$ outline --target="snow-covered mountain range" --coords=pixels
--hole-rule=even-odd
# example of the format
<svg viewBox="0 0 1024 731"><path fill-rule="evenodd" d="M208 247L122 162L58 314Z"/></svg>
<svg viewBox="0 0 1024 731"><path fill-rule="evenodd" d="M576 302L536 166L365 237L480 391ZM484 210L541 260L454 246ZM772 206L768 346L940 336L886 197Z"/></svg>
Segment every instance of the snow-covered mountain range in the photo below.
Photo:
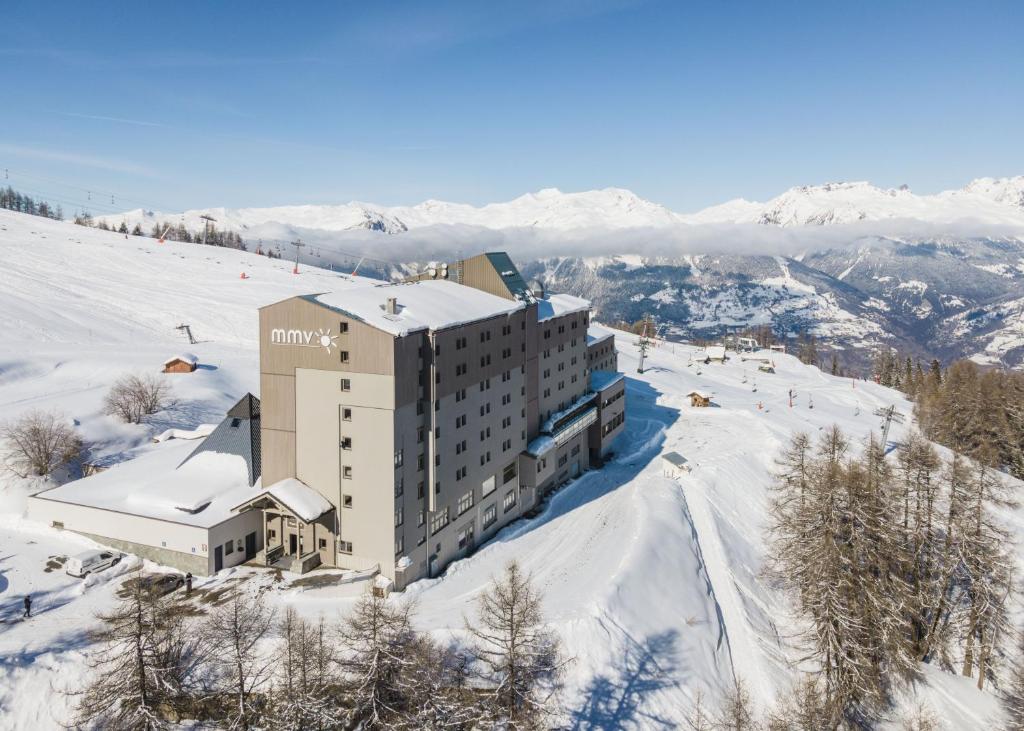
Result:
<svg viewBox="0 0 1024 731"><path fill-rule="evenodd" d="M412 206L387 206L358 202L330 205L304 205L263 208L207 208L175 213L136 210L104 217L108 223L141 223L147 228L159 221L182 221L189 227L201 226L200 215L212 215L220 227L257 235L268 225L333 232L362 229L394 234L436 225L464 225L493 229L532 228L565 231L580 229L658 228L715 223L758 224L782 226L824 225L893 219L908 219L941 224L964 220L1024 226L1024 176L998 179L980 177L962 188L931 195L917 195L907 188L883 189L861 181L794 187L764 203L737 199L690 214L680 214L617 187L569 194L550 187L506 202L476 206L432 200Z"/></svg>
<svg viewBox="0 0 1024 731"><path fill-rule="evenodd" d="M971 357L983 363L1024 364L1024 177L976 179L960 189L919 196L905 187L884 189L862 182L795 187L764 203L736 199L692 214L680 214L619 188L567 194L551 188L482 207L437 201L393 208L363 203L231 209L215 208L169 213L136 210L104 218L112 226L141 224L147 234L160 221L200 229L203 215L213 215L217 226L240 232L246 240L291 255L287 242L299 237L309 244L302 254L311 264L351 267L365 255L393 262L365 261L362 266L386 277L402 276L430 259L454 259L459 252L490 248L507 249L526 272L555 282L559 288L592 299L603 319L633 321L650 312L679 337L711 337L753 325L770 324L781 335L810 331L843 354L851 365L863 366L873 348L897 346L925 357Z"/></svg>

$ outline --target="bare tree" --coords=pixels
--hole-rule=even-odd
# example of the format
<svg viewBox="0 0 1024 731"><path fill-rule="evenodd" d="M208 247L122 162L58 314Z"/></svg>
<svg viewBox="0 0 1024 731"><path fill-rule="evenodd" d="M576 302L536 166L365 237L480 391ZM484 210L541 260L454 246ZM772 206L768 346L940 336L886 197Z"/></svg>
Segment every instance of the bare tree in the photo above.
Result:
<svg viewBox="0 0 1024 731"><path fill-rule="evenodd" d="M128 423L141 423L144 418L157 412L169 405L169 386L165 381L151 374L138 375L128 374L118 379L112 386L105 399L105 409L107 413L118 417Z"/></svg>
<svg viewBox="0 0 1024 731"><path fill-rule="evenodd" d="M273 666L273 658L266 655L260 645L273 628L274 614L261 595L251 596L238 591L224 604L214 609L206 622L204 634L211 652L212 663L220 670L219 686L235 699L225 720L230 729L249 729L259 722L263 713L264 699L260 693L269 681Z"/></svg>
<svg viewBox="0 0 1024 731"><path fill-rule="evenodd" d="M927 705L922 702L917 705L911 712L903 717L901 724L901 731L940 731L945 727L938 718Z"/></svg>
<svg viewBox="0 0 1024 731"><path fill-rule="evenodd" d="M414 694L413 669L415 665L413 651L417 640L410 619L413 606L409 603L391 604L383 597L367 592L359 600L339 632L347 650L339 660L344 676L344 688L352 709L352 721L367 729L416 727L410 715L410 700Z"/></svg>
<svg viewBox="0 0 1024 731"><path fill-rule="evenodd" d="M273 727L289 731L317 731L341 727L345 715L333 687L336 683L333 675L334 651L332 643L328 640L326 628L322 618L314 625L300 618L292 607L288 607L278 627L280 638L277 651L279 671L273 694Z"/></svg>
<svg viewBox="0 0 1024 731"><path fill-rule="evenodd" d="M168 726L168 711L178 702L190 680L196 675L202 658L195 640L186 633L181 614L173 611L167 599L146 590L139 575L125 583L128 594L112 612L98 616L104 625L95 633L101 649L88 661L93 674L93 681L78 696L74 723L76 727L105 729L110 728L150 731Z"/></svg>
<svg viewBox="0 0 1024 731"><path fill-rule="evenodd" d="M826 729L835 729L839 726L840 718L836 708L829 703L824 693L819 679L812 676L805 676L798 681L788 695L780 699L769 713L765 726L766 731L822 731Z"/></svg>
<svg viewBox="0 0 1024 731"><path fill-rule="evenodd" d="M1019 636L1017 657L1012 667L1008 681L1002 695L1002 704L1006 713L1007 721L1005 725L1005 731L1024 731L1024 633L1020 633Z"/></svg>
<svg viewBox="0 0 1024 731"><path fill-rule="evenodd" d="M506 566L504 572L478 600L476 624L466 621L466 627L475 640L473 652L482 678L492 686L484 693L495 723L509 729L537 728L544 718L555 712L552 703L564 663L561 659L557 638L544 624L541 596L528 577L513 560Z"/></svg>
<svg viewBox="0 0 1024 731"><path fill-rule="evenodd" d="M753 705L750 695L742 678L738 676L733 686L724 696L714 727L718 731L756 731L758 724Z"/></svg>
<svg viewBox="0 0 1024 731"><path fill-rule="evenodd" d="M7 451L5 462L9 469L20 477L26 477L30 475L47 476L56 469L77 458L81 450L81 443L72 425L58 412L37 410L28 412L0 426L0 440L6 443Z"/></svg>
<svg viewBox="0 0 1024 731"><path fill-rule="evenodd" d="M686 722L688 731L715 731L715 727L713 718L704 705L703 692L698 690L694 697L693 703L686 718Z"/></svg>

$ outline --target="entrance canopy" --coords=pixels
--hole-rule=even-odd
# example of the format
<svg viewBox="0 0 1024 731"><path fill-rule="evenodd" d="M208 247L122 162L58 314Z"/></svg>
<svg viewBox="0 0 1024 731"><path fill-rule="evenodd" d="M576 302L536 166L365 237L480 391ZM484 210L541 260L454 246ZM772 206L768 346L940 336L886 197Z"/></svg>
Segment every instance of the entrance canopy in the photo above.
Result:
<svg viewBox="0 0 1024 731"><path fill-rule="evenodd" d="M323 515L332 511L334 507L323 495L296 478L286 478L260 491L244 502L235 507L232 511L239 511L251 508L265 507L267 502L272 502L306 523L311 523Z"/></svg>

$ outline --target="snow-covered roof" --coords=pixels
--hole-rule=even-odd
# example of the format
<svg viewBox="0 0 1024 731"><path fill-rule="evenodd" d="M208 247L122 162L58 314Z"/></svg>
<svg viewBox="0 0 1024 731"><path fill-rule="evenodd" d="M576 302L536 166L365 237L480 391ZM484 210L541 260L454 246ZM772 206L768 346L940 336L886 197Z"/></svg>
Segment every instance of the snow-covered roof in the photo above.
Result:
<svg viewBox="0 0 1024 731"><path fill-rule="evenodd" d="M172 428L166 430L152 439L158 443L174 439L192 440L207 437L217 428L218 424L201 424L192 430Z"/></svg>
<svg viewBox="0 0 1024 731"><path fill-rule="evenodd" d="M546 453L556 446L556 442L554 438L544 435L536 438L528 443L525 451L533 457L538 457Z"/></svg>
<svg viewBox="0 0 1024 731"><path fill-rule="evenodd" d="M509 314L522 309L527 305L523 301L507 299L446 280L424 280L415 282L389 283L352 287L329 293L312 295L309 299L355 318L395 336L401 336L424 329L440 330L471 322ZM397 299L397 312L393 315L386 312L385 307L387 298Z"/></svg>
<svg viewBox="0 0 1024 731"><path fill-rule="evenodd" d="M540 430L543 433L550 433L557 422L577 409L594 399L597 392L590 391L581 395L565 408L559 411L552 413L548 419L541 425Z"/></svg>
<svg viewBox="0 0 1024 731"><path fill-rule="evenodd" d="M596 344L614 338L614 333L606 331L599 331L592 328L588 328L587 337L587 342L588 346Z"/></svg>
<svg viewBox="0 0 1024 731"><path fill-rule="evenodd" d="M198 364L198 358L196 355L189 353L184 353L171 357L164 361L163 365L168 365L176 361L180 361L194 365Z"/></svg>
<svg viewBox="0 0 1024 731"><path fill-rule="evenodd" d="M236 510L262 497L268 496L286 508L302 521L311 522L333 509L332 505L323 495L296 478L285 478L250 496L244 501L235 506Z"/></svg>
<svg viewBox="0 0 1024 731"><path fill-rule="evenodd" d="M724 359L726 356L726 347L719 345L714 345L705 347L705 352L708 358L713 359Z"/></svg>
<svg viewBox="0 0 1024 731"><path fill-rule="evenodd" d="M250 486L246 462L241 456L214 452L204 453L182 463L195 447L194 441L174 440L153 448L146 453L96 474L39 493L39 498L135 515L204 528L209 528L233 517L232 508L257 491Z"/></svg>
<svg viewBox="0 0 1024 731"><path fill-rule="evenodd" d="M591 302L585 299L566 294L549 294L542 299L538 299L538 321L540 322L576 312L586 311L591 308Z"/></svg>
<svg viewBox="0 0 1024 731"><path fill-rule="evenodd" d="M616 384L624 379L624 375L620 372L597 370L593 370L590 375L590 389L596 392L601 392Z"/></svg>
<svg viewBox="0 0 1024 731"><path fill-rule="evenodd" d="M712 394L698 390L694 390L687 394L688 397L697 396L701 398L708 399L712 399Z"/></svg>

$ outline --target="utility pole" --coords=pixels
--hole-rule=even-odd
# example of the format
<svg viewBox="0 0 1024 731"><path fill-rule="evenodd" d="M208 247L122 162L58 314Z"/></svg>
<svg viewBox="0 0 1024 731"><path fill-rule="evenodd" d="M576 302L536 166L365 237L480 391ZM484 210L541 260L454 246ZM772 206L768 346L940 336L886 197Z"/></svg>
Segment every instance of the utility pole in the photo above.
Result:
<svg viewBox="0 0 1024 731"><path fill-rule="evenodd" d="M653 326L653 322L650 315L645 315L643 321L640 336L636 344L639 350L639 359L637 372L641 374L644 372L644 364L648 350L651 346L651 340L648 336L648 328Z"/></svg>
<svg viewBox="0 0 1024 731"><path fill-rule="evenodd" d="M190 344L195 344L196 342L192 334L189 324L181 324L175 328L183 332L187 335Z"/></svg>
<svg viewBox="0 0 1024 731"><path fill-rule="evenodd" d="M203 239L202 243L205 245L207 242L208 233L211 222L215 222L217 220L208 214L204 214L199 217L204 221Z"/></svg>
<svg viewBox="0 0 1024 731"><path fill-rule="evenodd" d="M900 423L904 423L904 415L895 410L894 404L887 408L879 408L874 413L884 419L882 426L882 443L883 455L887 446L890 427L892 422Z"/></svg>
<svg viewBox="0 0 1024 731"><path fill-rule="evenodd" d="M299 268L298 270L299 261L299 257L300 249L306 245L301 242L301 239L297 239L291 243L295 248L295 262L293 272L293 274L299 274Z"/></svg>

